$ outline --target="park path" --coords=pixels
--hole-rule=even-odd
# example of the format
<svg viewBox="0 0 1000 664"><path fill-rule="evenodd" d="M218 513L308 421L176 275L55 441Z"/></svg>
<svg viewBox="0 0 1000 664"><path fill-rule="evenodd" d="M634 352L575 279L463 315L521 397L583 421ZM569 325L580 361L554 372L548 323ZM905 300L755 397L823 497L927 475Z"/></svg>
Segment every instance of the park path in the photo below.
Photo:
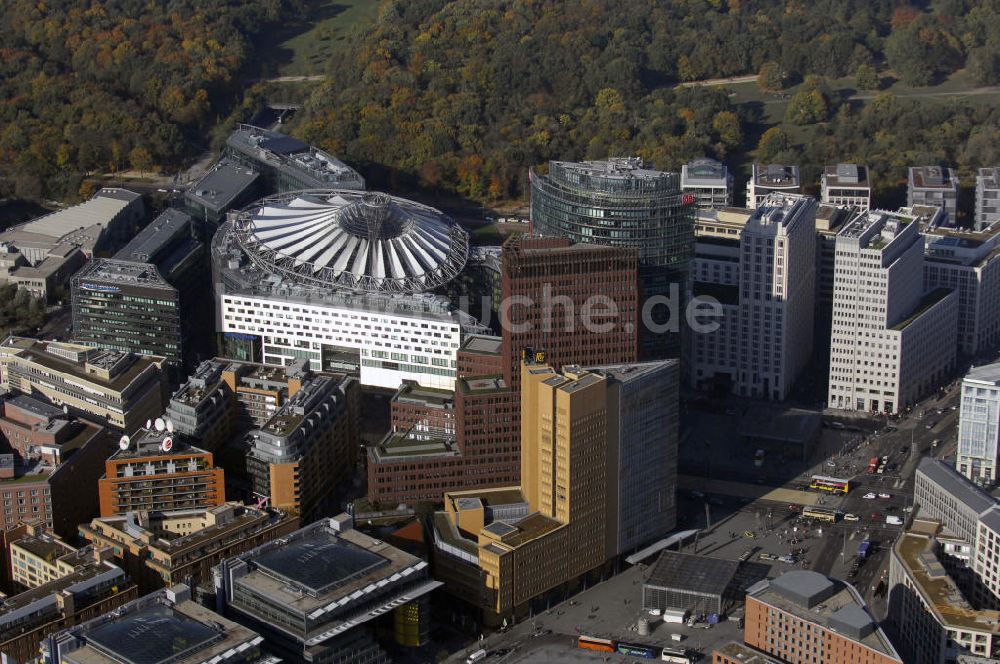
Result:
<svg viewBox="0 0 1000 664"><path fill-rule="evenodd" d="M297 76L283 76L261 79L261 82L270 83L288 83L314 81L321 81L325 79L326 75L301 75Z"/></svg>
<svg viewBox="0 0 1000 664"><path fill-rule="evenodd" d="M758 75L746 75L741 76L700 80L696 81L683 82L676 85L675 88L692 87L704 87L753 82L757 80Z"/></svg>

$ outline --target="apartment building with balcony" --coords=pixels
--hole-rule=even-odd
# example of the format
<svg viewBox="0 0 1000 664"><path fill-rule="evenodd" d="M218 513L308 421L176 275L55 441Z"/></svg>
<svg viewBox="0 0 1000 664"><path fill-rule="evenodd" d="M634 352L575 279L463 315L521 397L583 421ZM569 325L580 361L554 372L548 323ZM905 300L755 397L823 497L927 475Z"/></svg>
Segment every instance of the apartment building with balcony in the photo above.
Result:
<svg viewBox="0 0 1000 664"><path fill-rule="evenodd" d="M799 165L765 164L753 163L752 174L746 186L746 207L750 209L756 209L770 193L787 194L802 194L802 186Z"/></svg>
<svg viewBox="0 0 1000 664"><path fill-rule="evenodd" d="M821 201L830 205L851 207L863 212L871 208L871 186L868 167L864 165L852 164L827 165L821 177Z"/></svg>
<svg viewBox="0 0 1000 664"><path fill-rule="evenodd" d="M65 414L62 410L42 400L20 394L0 398L0 525L11 529L24 520L33 520L67 538L75 534L77 524L98 514L97 482L103 471L105 462L115 448L119 435L100 425Z"/></svg>
<svg viewBox="0 0 1000 664"><path fill-rule="evenodd" d="M954 225L956 221L959 182L956 171L950 167L936 166L911 166L908 170L907 193L907 206L929 206L943 208L946 221Z"/></svg>
<svg viewBox="0 0 1000 664"><path fill-rule="evenodd" d="M126 448L117 450L105 463L105 473L98 483L100 516L107 517L137 511L164 511L201 508L222 505L225 501L224 470L215 467L211 453L191 445L184 440L183 435L175 432L141 429L133 435Z"/></svg>

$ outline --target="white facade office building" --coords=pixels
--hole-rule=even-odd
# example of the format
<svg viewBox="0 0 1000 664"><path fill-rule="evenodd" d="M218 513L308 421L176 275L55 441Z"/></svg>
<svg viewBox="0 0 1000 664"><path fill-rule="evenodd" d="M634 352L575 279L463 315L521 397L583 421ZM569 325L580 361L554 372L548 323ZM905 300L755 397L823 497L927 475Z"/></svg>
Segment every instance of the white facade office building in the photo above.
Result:
<svg viewBox="0 0 1000 664"><path fill-rule="evenodd" d="M924 293L923 286L924 243L914 218L882 211L859 213L847 222L836 238L836 245L828 406L833 408L890 413L898 412L939 386L954 368L956 355L958 298L955 292L943 288Z"/></svg>
<svg viewBox="0 0 1000 664"><path fill-rule="evenodd" d="M357 371L363 384L395 389L406 379L431 388L453 389L456 375L456 356L464 333L482 330L473 318L453 309L445 298L427 292L450 281L464 266L468 253L468 235L437 210L406 200L369 192L329 191L295 192L264 200L234 216L219 230L213 242L213 272L217 302L217 324L225 354L241 359L285 366L295 358L307 359L314 370Z"/></svg>
<svg viewBox="0 0 1000 664"><path fill-rule="evenodd" d="M821 202L834 205L854 207L861 211L866 211L870 209L871 189L868 166L853 164L836 164L825 167L821 180Z"/></svg>
<svg viewBox="0 0 1000 664"><path fill-rule="evenodd" d="M722 306L721 326L714 332L693 335L693 383L697 388L724 387L739 395L783 401L811 356L815 289L815 227L816 201L808 196L771 194L744 222L736 213L724 211L713 215L717 221L699 220L694 271L694 295L714 296Z"/></svg>
<svg viewBox="0 0 1000 664"><path fill-rule="evenodd" d="M695 204L699 209L716 209L728 207L732 205L734 177L728 170L725 164L713 159L705 158L700 158L682 166L681 175L681 189L686 193L694 194Z"/></svg>
<svg viewBox="0 0 1000 664"><path fill-rule="evenodd" d="M958 352L967 358L991 356L1000 342L1000 227L982 231L971 231L938 225L943 215L938 208L916 208L899 211L920 218L925 240L924 291L944 287L958 292Z"/></svg>
<svg viewBox="0 0 1000 664"><path fill-rule="evenodd" d="M954 170L948 167L934 166L917 166L908 168L907 203L909 207L921 205L943 208L946 218L950 223L954 223L956 218L959 187L958 178Z"/></svg>
<svg viewBox="0 0 1000 664"><path fill-rule="evenodd" d="M961 392L958 445L956 467L962 475L977 483L987 485L995 484L998 478L998 442L1000 438L1000 363L973 368L963 379Z"/></svg>
<svg viewBox="0 0 1000 664"><path fill-rule="evenodd" d="M976 183L975 216L975 228L980 231L985 230L1000 220L1000 167L980 168L977 174Z"/></svg>

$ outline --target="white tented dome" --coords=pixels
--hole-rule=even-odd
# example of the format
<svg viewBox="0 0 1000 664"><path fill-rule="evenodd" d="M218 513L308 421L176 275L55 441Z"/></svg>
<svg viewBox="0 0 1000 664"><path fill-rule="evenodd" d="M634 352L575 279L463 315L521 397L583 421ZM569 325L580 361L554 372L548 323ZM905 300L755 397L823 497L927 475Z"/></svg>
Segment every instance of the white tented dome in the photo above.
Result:
<svg viewBox="0 0 1000 664"><path fill-rule="evenodd" d="M424 292L446 283L461 271L468 256L468 235L449 218L436 209L382 193L344 190L313 190L295 192L265 199L241 211L235 223L236 239L253 262L262 268L304 284L329 286L364 292Z"/></svg>

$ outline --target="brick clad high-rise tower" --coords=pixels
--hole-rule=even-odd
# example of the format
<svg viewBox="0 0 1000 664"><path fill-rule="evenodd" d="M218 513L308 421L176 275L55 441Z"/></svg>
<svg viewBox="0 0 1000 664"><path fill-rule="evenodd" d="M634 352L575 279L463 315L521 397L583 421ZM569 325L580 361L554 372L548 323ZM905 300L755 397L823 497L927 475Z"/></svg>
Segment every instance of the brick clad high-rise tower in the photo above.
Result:
<svg viewBox="0 0 1000 664"><path fill-rule="evenodd" d="M486 343L482 337L468 340L459 353L459 367L497 367L498 373L483 376L459 375L455 392L455 441L419 441L396 432L369 453L368 476L369 500L390 503L439 500L444 491L519 484L520 478L520 366L524 352L545 353L545 362L556 368L570 364L590 366L636 362L638 354L638 254L636 249L574 243L567 238L515 236L505 241L502 254L502 337L499 362L488 361L483 349ZM409 452L421 447L427 452Z"/></svg>
<svg viewBox="0 0 1000 664"><path fill-rule="evenodd" d="M504 243L502 255L502 295L503 355L505 359L505 379L514 386L519 381L522 353L527 349L544 352L546 363L556 367L568 364L584 366L636 362L638 354L638 254L634 249L575 243L563 237L514 236Z"/></svg>

